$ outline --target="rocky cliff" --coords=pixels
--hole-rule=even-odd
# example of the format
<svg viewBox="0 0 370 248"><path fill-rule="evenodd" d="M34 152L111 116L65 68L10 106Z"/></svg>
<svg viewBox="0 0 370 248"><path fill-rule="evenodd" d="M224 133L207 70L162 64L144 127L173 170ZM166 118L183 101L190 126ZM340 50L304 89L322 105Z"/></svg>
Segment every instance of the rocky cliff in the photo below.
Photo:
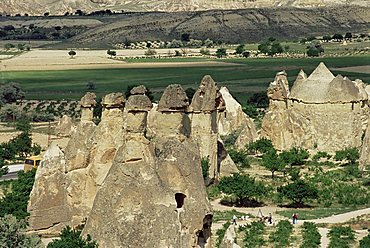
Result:
<svg viewBox="0 0 370 248"><path fill-rule="evenodd" d="M29 223L32 230L43 235L56 235L65 225L76 226L87 221L83 233L90 234L99 242L100 247L210 247L212 212L205 188L205 182L202 174L201 159L205 157L209 159L209 182L217 179L222 175L227 175L238 170L219 139L218 128L218 117L228 110L216 84L211 77L205 76L190 105L183 88L179 85L171 85L167 87L157 106L153 107L143 86L136 87L131 90L131 95L126 101L121 93L111 93L102 99L103 111L101 122L96 126L92 121L92 113L95 103L95 94L87 93L81 100L81 120L73 133L66 149L62 150L54 144L47 151L42 164L38 169L28 208L30 215Z"/></svg>
<svg viewBox="0 0 370 248"><path fill-rule="evenodd" d="M270 100L269 108L263 120L262 126L261 135L270 138L277 149L284 150L296 146L302 147L313 150L332 152L343 149L345 147L356 147L361 148L367 121L369 117L368 96L365 90L365 85L361 80L352 81L348 78L340 75L334 76L323 63L321 63L308 77L302 70L298 75L291 89L289 89L286 72L281 72L277 74L275 80L270 85L268 89L268 96Z"/></svg>
<svg viewBox="0 0 370 248"><path fill-rule="evenodd" d="M41 15L46 12L53 14L63 14L66 12L74 13L78 8L87 12L109 9L119 11L166 11L170 12L179 11L207 10L212 9L237 9L250 8L273 7L298 7L302 8L319 7L329 7L341 5L347 5L370 6L369 1L363 0L349 0L345 1L335 0L252 0L234 0L230 1L210 0L196 0L190 1L170 0L160 1L138 0L136 1L124 0L41 0L2 0L0 4L0 12L11 14L22 13Z"/></svg>

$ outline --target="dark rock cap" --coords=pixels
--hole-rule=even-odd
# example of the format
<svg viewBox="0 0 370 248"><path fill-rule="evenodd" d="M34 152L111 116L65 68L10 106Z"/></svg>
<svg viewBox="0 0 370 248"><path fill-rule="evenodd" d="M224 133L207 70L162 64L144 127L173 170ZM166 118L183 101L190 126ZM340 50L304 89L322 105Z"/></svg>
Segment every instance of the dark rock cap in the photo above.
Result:
<svg viewBox="0 0 370 248"><path fill-rule="evenodd" d="M167 87L164 92L159 102L158 107L158 111L183 111L187 110L187 109L189 105L189 101L187 96L184 90L181 85L177 84L172 84Z"/></svg>

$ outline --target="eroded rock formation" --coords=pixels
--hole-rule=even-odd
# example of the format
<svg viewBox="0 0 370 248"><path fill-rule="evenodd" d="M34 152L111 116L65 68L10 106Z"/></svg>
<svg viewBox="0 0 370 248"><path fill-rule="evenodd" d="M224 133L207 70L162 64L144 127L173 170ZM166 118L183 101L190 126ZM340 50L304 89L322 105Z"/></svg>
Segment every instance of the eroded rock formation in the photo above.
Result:
<svg viewBox="0 0 370 248"><path fill-rule="evenodd" d="M269 108L263 120L261 135L271 139L275 147L282 150L297 146L312 150L332 152L343 149L345 147L361 147L366 124L369 114L369 109L367 104L368 98L363 84L359 81L354 82L340 75L334 76L322 62L318 67L313 71L309 77L302 71L298 75L289 93L288 81L285 72L278 73L274 81L270 85L268 89L268 96L270 100Z"/></svg>
<svg viewBox="0 0 370 248"><path fill-rule="evenodd" d="M83 223L87 220L84 232L92 235L103 247L210 247L212 212L207 197L201 165L201 158L208 157L210 161L210 180L238 171L219 138L218 129L218 118L225 110L225 102L212 78L207 75L202 81L191 106L182 86L174 84L167 87L158 104L154 107L146 95L147 90L142 85L131 90L131 96L126 101L121 93L113 93L105 96L102 101L103 110L100 124L95 125L93 121L93 109L96 103L94 93L87 93L81 100L81 119L66 148L62 150L54 145L47 151L42 165L38 169L34 186L28 208L30 212L30 228L41 235L56 235L66 225L74 227Z"/></svg>

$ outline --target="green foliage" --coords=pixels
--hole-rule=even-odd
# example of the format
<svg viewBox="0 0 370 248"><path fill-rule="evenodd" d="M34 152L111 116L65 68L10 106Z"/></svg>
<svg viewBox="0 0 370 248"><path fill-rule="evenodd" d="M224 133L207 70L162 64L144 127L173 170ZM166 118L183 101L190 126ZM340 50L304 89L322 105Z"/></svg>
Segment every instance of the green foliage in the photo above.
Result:
<svg viewBox="0 0 370 248"><path fill-rule="evenodd" d="M340 34L337 33L333 35L332 38L333 39L334 39L338 41L339 41L343 40L343 36L344 35Z"/></svg>
<svg viewBox="0 0 370 248"><path fill-rule="evenodd" d="M312 57L317 57L324 53L324 49L322 48L321 44L313 44L307 47L307 49L308 49L306 53L307 53L307 56Z"/></svg>
<svg viewBox="0 0 370 248"><path fill-rule="evenodd" d="M201 161L202 174L205 181L206 180L207 180L209 176L209 159L207 157L203 157Z"/></svg>
<svg viewBox="0 0 370 248"><path fill-rule="evenodd" d="M210 50L206 48L201 48L200 50L200 54L205 55L210 55Z"/></svg>
<svg viewBox="0 0 370 248"><path fill-rule="evenodd" d="M236 206L242 206L247 205L252 202L258 202L261 198L265 196L269 193L269 189L264 183L256 181L255 178L249 177L248 175L234 174L232 176L224 177L220 180L219 187L222 192L236 197Z"/></svg>
<svg viewBox="0 0 370 248"><path fill-rule="evenodd" d="M211 185L207 187L207 190L208 198L211 200L218 198L220 196L221 192L218 186L216 185Z"/></svg>
<svg viewBox="0 0 370 248"><path fill-rule="evenodd" d="M17 136L9 141L9 144L11 147L12 145L15 150L17 156L24 158L31 154L33 150L32 147L32 143L31 134L27 132L23 132Z"/></svg>
<svg viewBox="0 0 370 248"><path fill-rule="evenodd" d="M9 49L15 48L15 45L10 43L8 43L4 45L4 49L7 50L11 50Z"/></svg>
<svg viewBox="0 0 370 248"><path fill-rule="evenodd" d="M196 91L196 90L190 87L186 89L185 92L189 100L189 103L191 103L193 97Z"/></svg>
<svg viewBox="0 0 370 248"><path fill-rule="evenodd" d="M226 57L227 53L226 52L226 48L218 48L216 51L215 55L219 58Z"/></svg>
<svg viewBox="0 0 370 248"><path fill-rule="evenodd" d="M32 171L26 172L22 171L18 172L18 180L15 180L12 184L12 191L6 193L4 197L0 201L0 216L2 217L8 214L12 215L19 219L25 219L29 214L27 211L27 205L29 200L29 196L33 186L36 171L34 168Z"/></svg>
<svg viewBox="0 0 370 248"><path fill-rule="evenodd" d="M245 50L245 45L243 44L241 44L237 46L235 50L235 53L240 55L241 53L242 55Z"/></svg>
<svg viewBox="0 0 370 248"><path fill-rule="evenodd" d="M39 248L43 247L42 243L39 237L35 235L26 235L26 221L18 219L16 217L7 214L3 217L0 217L0 247L9 248L17 247L28 248Z"/></svg>
<svg viewBox="0 0 370 248"><path fill-rule="evenodd" d="M237 132L233 132L228 135L222 136L221 137L221 138L226 148L234 146L239 135Z"/></svg>
<svg viewBox="0 0 370 248"><path fill-rule="evenodd" d="M280 155L281 159L285 162L284 163L291 165L301 165L305 164L306 161L305 160L309 157L309 153L307 149L294 147L287 151L283 151Z"/></svg>
<svg viewBox="0 0 370 248"><path fill-rule="evenodd" d="M302 248L316 248L320 247L321 241L321 236L316 225L314 223L308 222L304 222L304 223L302 226L302 235L303 241L301 246L299 247Z"/></svg>
<svg viewBox="0 0 370 248"><path fill-rule="evenodd" d="M316 199L318 196L318 190L311 184L299 179L287 185L279 187L277 188L278 193L292 201L293 203L294 204L299 206L303 205L304 201L304 200L311 199Z"/></svg>
<svg viewBox="0 0 370 248"><path fill-rule="evenodd" d="M340 161L346 160L350 163L348 164L355 164L359 158L359 152L357 148L352 147L348 147L343 150L337 151L336 152L334 158L335 160Z"/></svg>
<svg viewBox="0 0 370 248"><path fill-rule="evenodd" d="M277 225L277 230L274 232L269 236L269 240L274 243L274 247L288 247L290 244L290 237L293 231L293 225L287 220L281 220Z"/></svg>
<svg viewBox="0 0 370 248"><path fill-rule="evenodd" d="M360 241L360 248L366 248L370 247L370 234L369 234L366 236L361 240Z"/></svg>
<svg viewBox="0 0 370 248"><path fill-rule="evenodd" d="M262 160L261 165L265 167L267 169L272 173L272 178L274 178L274 173L277 171L281 171L285 166L284 161L282 160L280 155L278 155L275 149L270 149L262 156Z"/></svg>
<svg viewBox="0 0 370 248"><path fill-rule="evenodd" d="M157 54L156 50L148 48L145 52L145 54L144 52L145 56L153 56Z"/></svg>
<svg viewBox="0 0 370 248"><path fill-rule="evenodd" d="M322 158L330 159L332 156L325 152L320 151L316 153L312 158L313 161L317 161L321 159Z"/></svg>
<svg viewBox="0 0 370 248"><path fill-rule="evenodd" d="M264 231L265 231L265 227L264 223L259 221L255 221L245 227L247 228L242 228L245 234L243 241L245 246L246 247L250 248L254 248L263 247L264 246L266 242L263 237Z"/></svg>
<svg viewBox="0 0 370 248"><path fill-rule="evenodd" d="M224 224L223 224L222 228L217 230L216 235L217 235L216 246L217 247L219 248L224 237L227 229L228 229L231 224L229 221Z"/></svg>
<svg viewBox="0 0 370 248"><path fill-rule="evenodd" d="M238 218L241 218L242 216L246 216L246 214L241 212L239 212L234 209L233 210L221 211L214 211L214 215L212 220L215 224L216 223L220 221L228 221L232 220L234 215Z"/></svg>
<svg viewBox="0 0 370 248"><path fill-rule="evenodd" d="M339 227L334 227L330 230L328 235L330 238L330 242L328 246L328 248L347 248L351 247L351 245L355 240L355 234L353 230L349 227L346 227L343 226Z"/></svg>
<svg viewBox="0 0 370 248"><path fill-rule="evenodd" d="M111 56L111 59L114 55L115 57L117 53L115 52L117 51L111 50L107 50L107 54Z"/></svg>
<svg viewBox="0 0 370 248"><path fill-rule="evenodd" d="M247 104L249 105L244 105L242 109L244 113L248 115L249 117L254 118L254 119L258 117L259 113L256 107L252 105Z"/></svg>
<svg viewBox="0 0 370 248"><path fill-rule="evenodd" d="M67 226L61 231L60 235L60 239L53 240L52 242L48 244L47 248L67 248L65 247L72 248L97 248L98 246L96 242L97 241L92 240L91 236L87 235L86 239L82 237L81 236L81 230L77 229L78 230L70 228L72 227Z"/></svg>
<svg viewBox="0 0 370 248"><path fill-rule="evenodd" d="M248 155L245 151L241 150L239 151L234 149L230 149L229 148L228 153L236 165L242 168L249 168L250 166L250 162L248 156Z"/></svg>
<svg viewBox="0 0 370 248"><path fill-rule="evenodd" d="M9 103L13 103L17 101L17 100L21 100L24 99L25 95L19 84L11 82L7 84L0 87L0 104L3 105Z"/></svg>
<svg viewBox="0 0 370 248"><path fill-rule="evenodd" d="M283 53L284 51L284 50L280 43L274 39L270 39L262 43L258 46L258 50L262 53L267 54L270 56L272 56L276 54Z"/></svg>
<svg viewBox="0 0 370 248"><path fill-rule="evenodd" d="M258 152L265 153L271 150L274 150L274 148L272 144L271 140L268 139L263 137L264 138L262 138L251 143L247 145L247 147L248 151L253 152Z"/></svg>
<svg viewBox="0 0 370 248"><path fill-rule="evenodd" d="M23 119L17 120L16 125L16 130L23 132L25 132L29 133L31 130L31 125L29 120L25 118L21 118Z"/></svg>
<svg viewBox="0 0 370 248"><path fill-rule="evenodd" d="M248 104L253 105L256 107L261 108L267 108L269 104L269 100L267 96L267 94L264 90L264 92L259 92L252 94L249 98L247 102Z"/></svg>
<svg viewBox="0 0 370 248"><path fill-rule="evenodd" d="M68 53L68 55L72 58L77 54L74 50L70 50Z"/></svg>

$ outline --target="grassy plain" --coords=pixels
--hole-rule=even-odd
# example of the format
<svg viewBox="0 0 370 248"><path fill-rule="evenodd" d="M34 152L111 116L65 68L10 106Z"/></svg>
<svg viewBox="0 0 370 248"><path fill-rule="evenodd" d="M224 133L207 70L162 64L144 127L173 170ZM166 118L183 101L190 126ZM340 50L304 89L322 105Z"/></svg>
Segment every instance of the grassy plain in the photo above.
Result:
<svg viewBox="0 0 370 248"><path fill-rule="evenodd" d="M246 102L249 96L256 92L265 91L277 72L283 70L287 70L289 82L293 83L300 69L304 69L306 73L310 73L322 60L328 67L333 69L334 74L340 74L348 76L353 80L359 78L370 84L370 72L366 71L362 73L341 71L341 67L350 67L370 65L370 56L361 56L326 58L269 58L227 59L215 60L230 63L226 66L209 66L205 65L194 67L173 67L149 68L81 69L77 70L31 71L2 71L0 77L0 83L16 82L20 84L25 91L27 99L79 99L87 90L86 84L90 81L95 82L97 95L101 97L110 92L125 91L128 85L137 84L145 84L153 91L157 100L166 86L173 83L182 84L184 88L190 87L197 88L203 76L209 73L220 86L227 86L235 97L242 103ZM179 62L176 58L172 62ZM153 60L154 64L159 61Z"/></svg>
<svg viewBox="0 0 370 248"><path fill-rule="evenodd" d="M368 206L363 206L345 207L341 206L343 207L335 207L321 208L321 207L313 209L312 209L289 210L279 211L276 213L287 218L291 218L292 216L292 212L297 212L300 220L309 220L322 218L345 213L365 208Z"/></svg>

